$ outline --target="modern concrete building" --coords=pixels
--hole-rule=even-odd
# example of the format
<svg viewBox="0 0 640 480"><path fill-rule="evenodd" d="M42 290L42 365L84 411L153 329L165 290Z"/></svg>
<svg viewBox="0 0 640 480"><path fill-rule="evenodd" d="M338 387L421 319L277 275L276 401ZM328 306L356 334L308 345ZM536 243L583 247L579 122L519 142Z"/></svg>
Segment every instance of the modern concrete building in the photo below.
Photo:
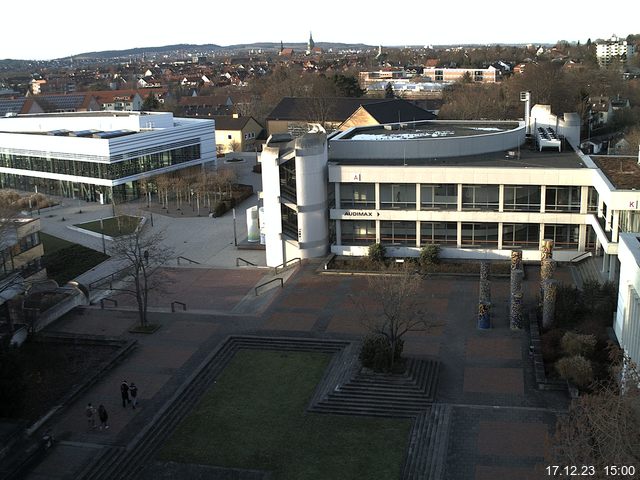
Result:
<svg viewBox="0 0 640 480"><path fill-rule="evenodd" d="M625 40L621 40L617 36L613 35L609 40L602 42L596 43L596 55L599 65L604 68L608 67L615 62L620 62L621 67L625 67L628 61L634 53L634 48L633 44L629 43Z"/></svg>
<svg viewBox="0 0 640 480"><path fill-rule="evenodd" d="M40 240L40 218L16 217L2 222L0 234L0 324L8 320L9 311L7 301L19 294L23 293L31 282L46 280L47 274L42 258L44 254L43 246Z"/></svg>
<svg viewBox="0 0 640 480"><path fill-rule="evenodd" d="M620 261L620 276L618 292L618 300L616 316L614 322L614 331L620 345L627 353L636 365L640 365L640 235L636 233L622 233L620 236L618 256Z"/></svg>
<svg viewBox="0 0 640 480"><path fill-rule="evenodd" d="M140 179L210 162L216 160L215 137L215 123L210 120L175 118L171 113L123 112L113 111L26 115L22 115L0 118L0 187L71 197L103 202L136 198Z"/></svg>
<svg viewBox="0 0 640 480"><path fill-rule="evenodd" d="M462 81L467 76L470 81L477 83L493 83L498 82L499 70L492 66L483 69L477 68L451 68L425 67L423 73L423 77L428 78L432 81L436 82L451 83Z"/></svg>
<svg viewBox="0 0 640 480"><path fill-rule="evenodd" d="M640 168L635 159L590 158L574 148L579 142L580 121L576 114L566 114L562 119L552 115L548 107L537 105L527 115L527 122L447 121L408 122L369 127L357 127L329 136L327 150L322 133L307 134L300 143L272 135L262 156L267 261L272 267L295 257L321 256L330 251L340 255L365 256L369 245L378 242L386 245L388 255L398 257L418 256L421 246L438 243L445 258L508 258L512 249L523 249L525 259L538 260L541 241L548 238L555 241L554 258L567 261L589 250L603 255L603 272L613 279L617 271L618 234L622 231L640 231L640 196L633 185L640 189ZM634 174L617 175L622 160L625 172L633 170ZM305 219L312 211L314 216L313 229Z"/></svg>

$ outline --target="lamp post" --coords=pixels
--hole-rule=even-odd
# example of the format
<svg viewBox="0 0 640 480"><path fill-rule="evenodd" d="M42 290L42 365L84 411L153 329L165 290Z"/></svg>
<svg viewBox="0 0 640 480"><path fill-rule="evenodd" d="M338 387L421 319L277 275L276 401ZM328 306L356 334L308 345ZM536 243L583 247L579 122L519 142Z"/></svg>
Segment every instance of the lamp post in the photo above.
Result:
<svg viewBox="0 0 640 480"><path fill-rule="evenodd" d="M236 221L236 213L235 208L232 209L233 219L233 223L234 241L234 246L238 247L237 246L237 240Z"/></svg>

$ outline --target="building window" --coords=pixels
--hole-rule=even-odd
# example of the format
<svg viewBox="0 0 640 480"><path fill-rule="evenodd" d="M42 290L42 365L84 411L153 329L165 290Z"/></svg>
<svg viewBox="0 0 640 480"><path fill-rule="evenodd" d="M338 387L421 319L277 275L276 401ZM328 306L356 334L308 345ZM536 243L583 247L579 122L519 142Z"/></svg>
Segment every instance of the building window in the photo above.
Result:
<svg viewBox="0 0 640 480"><path fill-rule="evenodd" d="M293 239L298 240L298 225L297 212L286 205L281 203L281 208L282 230L285 235Z"/></svg>
<svg viewBox="0 0 640 480"><path fill-rule="evenodd" d="M559 249L578 249L579 225L559 224L546 224L544 230L544 239L552 239L554 242L554 248Z"/></svg>
<svg viewBox="0 0 640 480"><path fill-rule="evenodd" d="M416 246L416 222L406 221L380 221L380 242L385 245L402 246Z"/></svg>
<svg viewBox="0 0 640 480"><path fill-rule="evenodd" d="M588 189L588 201L587 212L596 214L598 210L599 196L598 192L595 188L590 186Z"/></svg>
<svg viewBox="0 0 640 480"><path fill-rule="evenodd" d="M457 184L444 184L440 185L436 184L424 184L420 186L421 192L421 210L457 210Z"/></svg>
<svg viewBox="0 0 640 480"><path fill-rule="evenodd" d="M342 183L340 186L340 204L341 208L354 208L375 209L375 185L371 183L355 183L351 184L347 183Z"/></svg>
<svg viewBox="0 0 640 480"><path fill-rule="evenodd" d="M482 210L497 211L499 208L499 185L463 185L462 190L462 210Z"/></svg>
<svg viewBox="0 0 640 480"><path fill-rule="evenodd" d="M341 230L341 245L369 245L376 242L376 230L375 221L350 221L340 220Z"/></svg>
<svg viewBox="0 0 640 480"><path fill-rule="evenodd" d="M497 248L498 244L498 223L461 223L462 229L462 247L486 247Z"/></svg>
<svg viewBox="0 0 640 480"><path fill-rule="evenodd" d="M420 222L420 245L436 244L443 245L457 245L457 222Z"/></svg>
<svg viewBox="0 0 640 480"><path fill-rule="evenodd" d="M621 232L640 232L640 211L636 211L624 210L625 211L620 211L619 226Z"/></svg>
<svg viewBox="0 0 640 480"><path fill-rule="evenodd" d="M533 249L537 249L540 241L539 237L540 231L539 224L503 224L503 247L515 248L514 247Z"/></svg>
<svg viewBox="0 0 640 480"><path fill-rule="evenodd" d="M280 186L280 191L282 196L295 202L297 201L296 176L295 160L290 160L281 164L279 168Z"/></svg>
<svg viewBox="0 0 640 480"><path fill-rule="evenodd" d="M504 185L504 211L540 211L541 203L541 190L540 186L514 185Z"/></svg>
<svg viewBox="0 0 640 480"><path fill-rule="evenodd" d="M581 188L578 186L571 186L567 187L563 186L546 186L545 212L580 212L580 194Z"/></svg>
<svg viewBox="0 0 640 480"><path fill-rule="evenodd" d="M597 243L598 242L596 233L592 226L588 224L587 228L587 232L585 249L588 251L596 251Z"/></svg>
<svg viewBox="0 0 640 480"><path fill-rule="evenodd" d="M380 184L381 209L416 209L416 188L415 184Z"/></svg>

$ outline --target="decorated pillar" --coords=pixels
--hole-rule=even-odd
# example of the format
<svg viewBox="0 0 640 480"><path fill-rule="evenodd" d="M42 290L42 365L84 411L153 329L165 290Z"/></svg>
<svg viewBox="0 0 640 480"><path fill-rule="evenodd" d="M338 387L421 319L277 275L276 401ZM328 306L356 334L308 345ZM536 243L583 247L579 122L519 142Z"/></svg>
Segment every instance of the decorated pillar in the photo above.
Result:
<svg viewBox="0 0 640 480"><path fill-rule="evenodd" d="M511 294L510 322L510 328L513 330L518 330L523 328L523 296L522 292L520 292Z"/></svg>
<svg viewBox="0 0 640 480"><path fill-rule="evenodd" d="M553 325L555 317L555 306L557 294L557 280L549 280L543 283L542 319L543 328L549 328Z"/></svg>
<svg viewBox="0 0 640 480"><path fill-rule="evenodd" d="M477 328L480 329L491 329L490 316L490 304L481 302L478 307Z"/></svg>

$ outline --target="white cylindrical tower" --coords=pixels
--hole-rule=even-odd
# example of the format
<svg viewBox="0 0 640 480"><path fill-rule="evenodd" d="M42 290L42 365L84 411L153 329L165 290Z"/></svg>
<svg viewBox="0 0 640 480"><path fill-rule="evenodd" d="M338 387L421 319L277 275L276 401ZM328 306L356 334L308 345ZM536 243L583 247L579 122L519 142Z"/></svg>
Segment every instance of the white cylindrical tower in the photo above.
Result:
<svg viewBox="0 0 640 480"><path fill-rule="evenodd" d="M327 138L325 131L316 132L308 133L296 140L295 145L296 190L297 200L298 241L301 258L321 257L327 254L329 243L327 182L328 178L328 161Z"/></svg>

